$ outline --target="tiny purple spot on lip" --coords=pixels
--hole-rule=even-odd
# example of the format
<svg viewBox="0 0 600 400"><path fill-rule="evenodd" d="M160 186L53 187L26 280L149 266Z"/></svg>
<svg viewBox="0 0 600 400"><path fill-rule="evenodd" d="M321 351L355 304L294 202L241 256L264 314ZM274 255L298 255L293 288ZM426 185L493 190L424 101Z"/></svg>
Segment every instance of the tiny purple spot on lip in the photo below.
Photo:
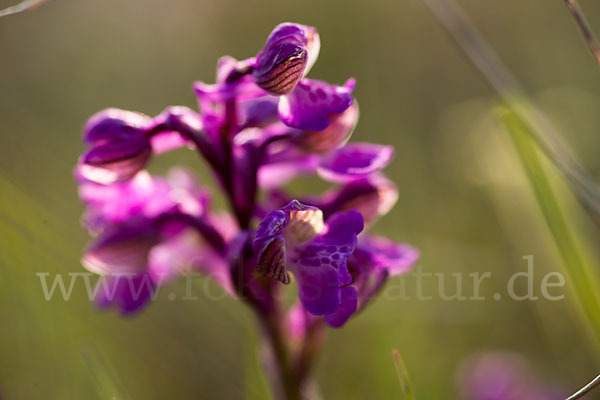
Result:
<svg viewBox="0 0 600 400"><path fill-rule="evenodd" d="M318 88L316 91L316 92L320 99L324 99L328 96L322 88Z"/></svg>

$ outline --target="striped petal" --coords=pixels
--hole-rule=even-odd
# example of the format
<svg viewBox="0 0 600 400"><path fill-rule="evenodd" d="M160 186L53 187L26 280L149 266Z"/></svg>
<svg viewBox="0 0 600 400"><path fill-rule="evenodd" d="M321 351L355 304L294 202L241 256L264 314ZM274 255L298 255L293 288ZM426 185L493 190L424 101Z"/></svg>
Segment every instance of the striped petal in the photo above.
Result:
<svg viewBox="0 0 600 400"><path fill-rule="evenodd" d="M81 157L79 166L77 171L82 178L95 182L103 184L111 184L117 182L122 182L130 179L145 167L150 158L152 153L152 149L148 140L142 137L133 137L128 140L120 140L103 143L92 148Z"/></svg>
<svg viewBox="0 0 600 400"><path fill-rule="evenodd" d="M323 216L321 210L314 207L306 206L296 201L292 202L281 209L272 211L265 217L259 226L253 244L254 250L257 256L258 264L257 270L268 277L289 284L289 277L286 267L287 256L286 251L286 246L294 247L299 243L305 242L324 230Z"/></svg>
<svg viewBox="0 0 600 400"><path fill-rule="evenodd" d="M86 124L84 130L84 142L89 144L117 139L125 139L141 135L144 130L150 125L152 121L150 117L141 113L112 108L101 111L93 115Z"/></svg>
<svg viewBox="0 0 600 400"><path fill-rule="evenodd" d="M319 36L315 28L291 23L285 23L277 25L268 38L263 49L258 54L253 74L254 80L259 87L273 94L280 95L291 92L300 80L308 71L317 58L320 45Z"/></svg>

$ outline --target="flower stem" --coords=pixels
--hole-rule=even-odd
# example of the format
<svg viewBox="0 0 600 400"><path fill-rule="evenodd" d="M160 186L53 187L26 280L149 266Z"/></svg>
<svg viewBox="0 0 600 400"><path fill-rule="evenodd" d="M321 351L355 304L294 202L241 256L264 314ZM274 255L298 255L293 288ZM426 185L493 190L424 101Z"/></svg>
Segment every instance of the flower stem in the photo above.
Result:
<svg viewBox="0 0 600 400"><path fill-rule="evenodd" d="M589 383L585 386L569 397L565 400L574 400L582 398L585 395L590 392L595 388L599 386L600 386L600 375L595 378Z"/></svg>
<svg viewBox="0 0 600 400"><path fill-rule="evenodd" d="M280 313L274 313L267 316L262 316L261 320L263 324L265 338L266 338L276 364L273 369L278 373L279 377L272 377L272 381L278 378L279 387L273 387L275 398L279 400L302 400L301 389L301 382L295 372L291 361L289 349L284 339Z"/></svg>
<svg viewBox="0 0 600 400"><path fill-rule="evenodd" d="M569 10L575 21L579 27L589 48L599 67L600 67L600 46L589 26L581 9L577 1L578 0L564 0Z"/></svg>
<svg viewBox="0 0 600 400"><path fill-rule="evenodd" d="M235 204L235 197L233 181L234 166L233 164L234 160L233 153L232 139L235 133L237 117L237 109L235 99L226 101L225 106L224 118L225 120L220 132L221 146L224 158L222 169L220 172L223 186L231 205L232 210L236 216L241 229L245 229L246 227L242 227L241 219L239 215L238 210Z"/></svg>
<svg viewBox="0 0 600 400"><path fill-rule="evenodd" d="M314 361L320 350L326 335L325 327L322 321L320 320L309 326L296 359L295 367L295 371L298 381L302 382L308 379L312 367L314 363Z"/></svg>

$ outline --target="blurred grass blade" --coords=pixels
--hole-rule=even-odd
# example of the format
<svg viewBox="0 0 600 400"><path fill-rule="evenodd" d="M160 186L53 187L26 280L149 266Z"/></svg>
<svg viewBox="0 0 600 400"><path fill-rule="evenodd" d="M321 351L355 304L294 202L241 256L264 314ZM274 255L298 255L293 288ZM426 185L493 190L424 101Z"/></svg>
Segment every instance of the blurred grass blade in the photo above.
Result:
<svg viewBox="0 0 600 400"><path fill-rule="evenodd" d="M581 8L576 0L564 0L569 10L575 21L579 27L589 49L597 63L600 67L600 46L598 42L588 24Z"/></svg>
<svg viewBox="0 0 600 400"><path fill-rule="evenodd" d="M600 339L600 288L596 274L587 261L580 248L575 235L571 231L565 215L552 186L551 181L544 168L538 156L539 152L528 126L516 113L506 108L501 108L501 116L518 155L545 221L550 230L556 247L562 258L565 270L582 310L591 326L597 339Z"/></svg>
<svg viewBox="0 0 600 400"><path fill-rule="evenodd" d="M98 394L98 398L112 400L130 400L129 396L123 387L119 380L116 372L107 360L103 357L95 346L89 346L82 350L83 361L87 366Z"/></svg>
<svg viewBox="0 0 600 400"><path fill-rule="evenodd" d="M567 400L574 400L578 399L583 398L583 396L592 391L592 390L600 385L600 375L595 378L589 383L571 396L566 399Z"/></svg>
<svg viewBox="0 0 600 400"><path fill-rule="evenodd" d="M563 136L548 117L531 101L515 77L502 61L470 20L456 0L422 0L430 11L434 15L485 80L496 92L504 104L508 107L532 128L529 132L537 143L539 147L561 172L569 182L577 198L590 214L596 224L600 226L600 189L595 181L581 164L563 139Z"/></svg>
<svg viewBox="0 0 600 400"><path fill-rule="evenodd" d="M403 360L399 353L396 349L392 349L392 354L396 370L401 386L404 397L405 400L414 400L416 399L412 388L407 370Z"/></svg>
<svg viewBox="0 0 600 400"><path fill-rule="evenodd" d="M272 372L264 369L261 363L259 351L257 348L256 343L258 340L256 336L248 334L246 338L244 349L244 383L246 396L245 397L246 400L267 400L274 399L269 389L269 383L265 375Z"/></svg>
<svg viewBox="0 0 600 400"><path fill-rule="evenodd" d="M32 10L38 7L49 0L24 0L19 3L13 6L0 10L0 18L19 13Z"/></svg>

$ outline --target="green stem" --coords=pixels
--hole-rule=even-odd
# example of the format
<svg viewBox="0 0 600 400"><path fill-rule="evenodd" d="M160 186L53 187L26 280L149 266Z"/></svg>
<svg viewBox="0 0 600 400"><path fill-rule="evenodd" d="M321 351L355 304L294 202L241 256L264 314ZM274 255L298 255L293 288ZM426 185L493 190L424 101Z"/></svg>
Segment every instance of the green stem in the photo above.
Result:
<svg viewBox="0 0 600 400"><path fill-rule="evenodd" d="M509 133L521 163L525 171L534 194L545 221L549 228L557 248L563 260L566 272L582 310L590 324L597 339L600 339L600 292L597 277L579 248L576 238L571 231L549 178L539 158L537 145L532 138L534 135L524 121L515 113L508 109L504 108L502 114L503 121Z"/></svg>
<svg viewBox="0 0 600 400"><path fill-rule="evenodd" d="M279 376L280 389L283 393L277 394L277 388L273 388L276 398L283 396L283 400L302 400L301 389L301 382L299 382L292 366L289 349L283 336L282 318L279 317L278 313L262 318L265 338L266 338L271 349L274 360L277 364L274 369L278 372Z"/></svg>

